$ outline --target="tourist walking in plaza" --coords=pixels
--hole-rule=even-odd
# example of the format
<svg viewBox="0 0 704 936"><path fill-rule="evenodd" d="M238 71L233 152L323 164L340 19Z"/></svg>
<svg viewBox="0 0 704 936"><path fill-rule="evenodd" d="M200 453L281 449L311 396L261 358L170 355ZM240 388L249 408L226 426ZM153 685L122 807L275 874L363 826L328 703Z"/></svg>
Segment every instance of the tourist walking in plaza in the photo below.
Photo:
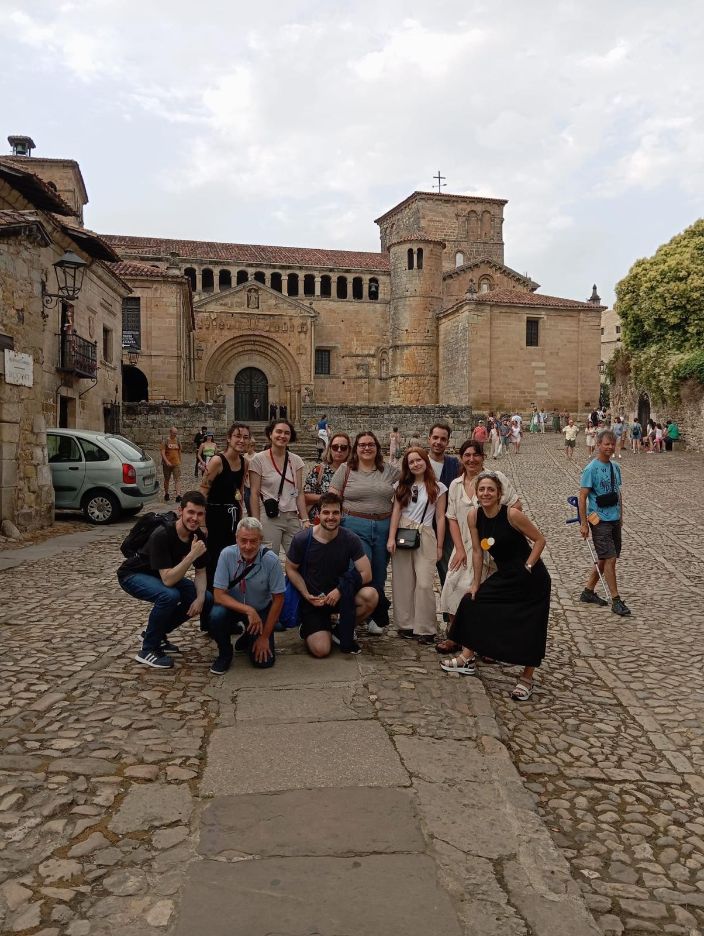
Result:
<svg viewBox="0 0 704 936"><path fill-rule="evenodd" d="M565 437L564 446L565 455L568 459L573 460L577 437L579 430L578 426L575 425L573 419L569 417L566 424L563 428L562 431Z"/></svg>
<svg viewBox="0 0 704 936"><path fill-rule="evenodd" d="M246 473L246 464L244 456L250 441L250 428L243 423L233 423L228 431L225 451L212 456L207 465L200 486L201 493L207 498L206 524L208 532L208 587L212 589L219 557L224 548L234 543L236 527L243 515L244 482Z"/></svg>
<svg viewBox="0 0 704 936"><path fill-rule="evenodd" d="M489 433L487 429L483 420L480 420L477 425L474 429L472 433L472 438L477 441L483 444L487 441Z"/></svg>
<svg viewBox="0 0 704 936"><path fill-rule="evenodd" d="M623 418L620 416L616 416L613 423L612 428L616 441L616 447L615 454L620 460L622 457L622 453L625 443L625 424Z"/></svg>
<svg viewBox="0 0 704 936"><path fill-rule="evenodd" d="M348 463L339 467L331 482L329 490L342 498L344 505L343 526L360 537L365 553L371 562L372 584L378 589L380 597L374 620L367 623L368 634L378 636L388 624L388 602L384 597L384 588L389 557L387 545L395 483L399 479L400 469L385 462L379 441L372 431L363 431L356 436Z"/></svg>
<svg viewBox="0 0 704 936"><path fill-rule="evenodd" d="M522 437L521 420L514 417L512 420L510 432L510 440L514 447L514 454L519 454Z"/></svg>
<svg viewBox="0 0 704 936"><path fill-rule="evenodd" d="M437 479L426 450L412 447L406 453L402 461L400 478L396 488L387 546L392 558L392 593L395 623L400 637L415 638L421 644L434 644L437 631L434 580L436 565L442 556L445 533L445 516L447 487Z"/></svg>
<svg viewBox="0 0 704 936"><path fill-rule="evenodd" d="M664 442L666 451L672 451L673 449L674 442L679 441L680 437L679 427L674 420L667 420L664 432Z"/></svg>
<svg viewBox="0 0 704 936"><path fill-rule="evenodd" d="M171 427L168 437L161 443L160 450L164 482L164 500L169 501L170 497L169 490L171 479L173 478L176 504L181 501L181 473L182 451L176 427Z"/></svg>
<svg viewBox="0 0 704 936"><path fill-rule="evenodd" d="M494 422L491 429L489 438L491 445L491 457L494 459L500 457L502 451L501 436L498 423Z"/></svg>
<svg viewBox="0 0 704 936"><path fill-rule="evenodd" d="M589 418L585 431L585 442L589 458L593 457L596 444L596 428Z"/></svg>
<svg viewBox="0 0 704 936"><path fill-rule="evenodd" d="M546 425L548 417L544 407L541 407L538 416L539 424L539 428L541 433L545 433L546 429Z"/></svg>
<svg viewBox="0 0 704 936"><path fill-rule="evenodd" d="M630 430L632 451L635 454L640 454L642 451L642 427L638 418L634 417Z"/></svg>
<svg viewBox="0 0 704 936"><path fill-rule="evenodd" d="M428 436L428 443L427 447L431 465L438 481L448 488L450 484L458 475L461 469L459 459L455 456L445 454L450 442L451 429L448 423L438 422L431 426ZM442 555L437 564L437 569L441 584L445 581L449 559L453 546L449 531L445 528L444 540L438 542L442 547ZM414 447L421 447L418 442Z"/></svg>
<svg viewBox="0 0 704 936"><path fill-rule="evenodd" d="M371 565L358 535L341 527L342 515L342 501L338 495L328 492L322 496L319 505L321 522L307 531L302 531L295 536L287 554L286 573L290 582L300 593L299 613L300 619L299 633L311 655L319 658L329 656L333 643L336 639L343 653L360 653L360 648L355 639L354 628L373 613L379 599L379 592L371 584ZM338 616L337 627L333 628L333 614Z"/></svg>
<svg viewBox="0 0 704 936"><path fill-rule="evenodd" d="M398 462L400 451L401 440L399 431L397 426L394 426L391 433L389 435L389 461L392 465L396 465Z"/></svg>
<svg viewBox="0 0 704 936"><path fill-rule="evenodd" d="M462 649L456 657L443 660L440 664L443 670L468 675L475 674L477 655L524 667L510 696L517 701L526 701L532 696L534 669L540 665L545 654L551 585L550 577L540 557L545 546L545 537L521 510L501 504L502 486L495 472L483 472L476 478L476 495L480 506L470 509L468 517L472 543L473 582L457 609L453 632ZM489 553L497 570L481 582L484 553Z"/></svg>
<svg viewBox="0 0 704 936"><path fill-rule="evenodd" d="M199 459L199 454L200 445L205 441L207 432L207 426L203 425L200 429L201 430L194 435L193 441L196 453L194 468L194 477L198 479L200 470Z"/></svg>
<svg viewBox="0 0 704 936"><path fill-rule="evenodd" d="M143 545L123 562L117 571L118 584L128 595L153 604L143 636L142 648L135 657L136 662L163 670L174 666L171 654L180 653L179 648L168 639L168 635L187 620L200 615L202 629L206 628L213 597L207 590L206 566L208 558L205 534L202 529L205 521L205 499L200 492L190 491L185 493L177 510L177 520L156 527ZM195 572L194 581L186 576L192 566Z"/></svg>
<svg viewBox="0 0 704 936"><path fill-rule="evenodd" d="M597 455L583 470L580 482L579 503L580 531L583 538L591 537L598 560L598 567L606 581L611 597L612 612L620 616L629 616L631 612L619 595L616 574L616 563L621 554L622 540L623 506L621 491L621 467L612 461L616 445L616 437L611 429L601 429L597 435ZM605 606L609 603L597 595L595 589L599 578L597 569L593 568L586 585L580 597L581 602Z"/></svg>
<svg viewBox="0 0 704 936"><path fill-rule="evenodd" d="M304 484L305 499L309 518L313 523L317 523L319 512L318 505L322 495L328 491L333 477L338 468L348 460L351 449L351 441L347 433L338 432L333 435L320 463L314 466L306 478Z"/></svg>
<svg viewBox="0 0 704 936"><path fill-rule="evenodd" d="M223 675L231 666L233 656L232 635L239 635L235 645L236 651L248 654L251 665L257 668L271 668L275 662L274 632L284 603L285 583L282 567L275 553L263 547L263 531L261 522L248 516L239 522L236 531L236 543L225 548L220 555L214 581L214 605L206 623L206 629L218 648L218 654L209 670L215 675Z"/></svg>
<svg viewBox="0 0 704 936"><path fill-rule="evenodd" d="M205 438L198 447L197 457L198 461L198 469L201 474L204 474L208 463L217 452L217 444L214 438L214 433L206 431Z"/></svg>
<svg viewBox="0 0 704 936"><path fill-rule="evenodd" d="M467 440L461 446L459 452L462 468L461 475L450 484L447 501L446 520L453 542L453 551L450 558L448 571L440 598L440 610L449 617L448 638L435 647L441 653L452 653L461 648L453 639L453 621L459 604L473 583L472 545L468 516L470 509L478 505L476 494L476 479L484 470L485 457L483 447L473 440ZM501 504L521 510L522 505L512 484L502 472L495 471L502 487ZM489 573L491 562L489 555L485 552L482 573L482 581Z"/></svg>
<svg viewBox="0 0 704 936"><path fill-rule="evenodd" d="M251 492L250 509L251 515L262 523L265 542L278 557L282 544L286 553L294 536L302 527L310 524L307 514L303 484L304 463L302 458L288 449L288 444L297 440L295 429L288 420L279 418L266 426L266 435L271 447L253 456L249 463L249 475Z"/></svg>
<svg viewBox="0 0 704 936"><path fill-rule="evenodd" d="M508 455L509 451L509 445L511 433L511 426L507 417L500 421L499 428L501 443L502 454Z"/></svg>
<svg viewBox="0 0 704 936"><path fill-rule="evenodd" d="M539 416L538 411L535 406L532 411L529 427L529 431L532 433L536 433L539 432Z"/></svg>

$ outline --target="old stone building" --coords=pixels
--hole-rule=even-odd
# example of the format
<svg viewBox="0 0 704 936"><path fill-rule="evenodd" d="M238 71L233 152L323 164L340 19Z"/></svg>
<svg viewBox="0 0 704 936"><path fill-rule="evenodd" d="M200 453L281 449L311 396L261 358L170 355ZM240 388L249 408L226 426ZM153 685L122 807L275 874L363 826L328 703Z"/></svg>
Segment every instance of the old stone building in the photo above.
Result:
<svg viewBox="0 0 704 936"><path fill-rule="evenodd" d="M0 517L12 521L22 530L42 526L53 520L53 493L47 460L45 427L58 425L103 428L121 394L121 356L122 302L131 292L126 282L109 266L120 258L100 237L82 226L83 208L88 199L78 165L71 160L36 160L17 153L0 159ZM62 299L54 266L68 257L78 263L83 280L79 295L70 301ZM32 141L21 137L15 141Z"/></svg>
<svg viewBox="0 0 704 936"><path fill-rule="evenodd" d="M381 253L264 246L113 235L104 237L124 260L184 274L195 295L194 380L183 398L224 401L229 418L264 419L270 402L285 403L292 418L299 419L306 403L319 407L372 405L398 407L445 404L477 410L498 409L525 410L534 404L580 412L593 405L599 396L600 304L540 295L537 283L504 264L503 200L416 192L377 219L381 240ZM174 366L150 351L152 373L166 373ZM125 273L137 299L145 295L143 284ZM149 399L156 396L145 371Z"/></svg>

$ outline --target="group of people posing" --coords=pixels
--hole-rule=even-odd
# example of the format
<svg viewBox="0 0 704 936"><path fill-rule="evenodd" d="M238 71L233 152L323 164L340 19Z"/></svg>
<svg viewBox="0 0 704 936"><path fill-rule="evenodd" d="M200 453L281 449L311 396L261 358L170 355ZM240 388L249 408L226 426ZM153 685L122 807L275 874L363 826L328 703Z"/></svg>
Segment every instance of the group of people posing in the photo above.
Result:
<svg viewBox="0 0 704 936"><path fill-rule="evenodd" d="M322 458L307 474L303 460L289 448L297 432L287 419L276 418L266 428L268 447L250 456L251 436L248 426L236 422L228 431L226 448L207 459L198 490L183 493L173 522L159 523L144 544L119 567L118 580L125 592L154 604L136 661L157 668L171 668L178 649L170 640L171 632L190 617L200 616L201 627L215 641L218 651L210 672L221 675L229 669L235 652L246 653L255 667L271 667L275 661L275 632L283 617L297 626L312 656L327 657L335 643L343 653L360 653L356 629L371 637L383 635L391 623L385 584L390 563L394 626L399 637L436 648L442 670L467 675L475 673L478 659L520 665L523 669L511 694L514 699L525 702L533 692L533 672L545 655L551 579L540 557L546 542L542 533L524 514L519 496L503 472L485 470L484 437L466 439L456 456L446 454L452 430L441 422L430 427L426 444L409 446L398 465L386 461L376 433L363 430L353 439L345 432L331 432ZM434 580L437 571L442 585L440 608L448 623L447 638L439 641Z"/></svg>

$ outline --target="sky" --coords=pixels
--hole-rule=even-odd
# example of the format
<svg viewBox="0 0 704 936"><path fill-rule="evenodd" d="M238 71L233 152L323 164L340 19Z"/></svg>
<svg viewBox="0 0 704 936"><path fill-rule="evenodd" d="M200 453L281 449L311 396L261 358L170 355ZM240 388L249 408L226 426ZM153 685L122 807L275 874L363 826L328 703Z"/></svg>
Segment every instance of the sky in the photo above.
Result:
<svg viewBox="0 0 704 936"><path fill-rule="evenodd" d="M84 222L100 233L379 251L376 218L416 190L431 190L438 169L446 179L445 193L505 198L505 263L539 282L543 293L586 300L595 282L604 302L612 303L614 286L637 258L645 256L704 214L704 20L698 0L579 0L436 0L433 4L394 0L263 0L258 4L184 0L0 0L0 152L8 152L7 134L32 135L38 156L74 158L79 162L90 198Z"/></svg>

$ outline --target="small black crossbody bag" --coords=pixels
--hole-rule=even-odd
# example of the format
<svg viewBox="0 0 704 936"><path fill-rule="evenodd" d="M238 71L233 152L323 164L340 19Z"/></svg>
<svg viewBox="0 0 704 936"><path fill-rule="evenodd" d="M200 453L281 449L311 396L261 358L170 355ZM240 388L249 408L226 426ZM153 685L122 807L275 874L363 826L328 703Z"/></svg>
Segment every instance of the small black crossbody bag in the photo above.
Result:
<svg viewBox="0 0 704 936"><path fill-rule="evenodd" d="M619 495L615 488L615 474L613 464L609 461L611 486L612 490L609 492L597 495L595 499L597 506L604 508L616 506L619 500Z"/></svg>

